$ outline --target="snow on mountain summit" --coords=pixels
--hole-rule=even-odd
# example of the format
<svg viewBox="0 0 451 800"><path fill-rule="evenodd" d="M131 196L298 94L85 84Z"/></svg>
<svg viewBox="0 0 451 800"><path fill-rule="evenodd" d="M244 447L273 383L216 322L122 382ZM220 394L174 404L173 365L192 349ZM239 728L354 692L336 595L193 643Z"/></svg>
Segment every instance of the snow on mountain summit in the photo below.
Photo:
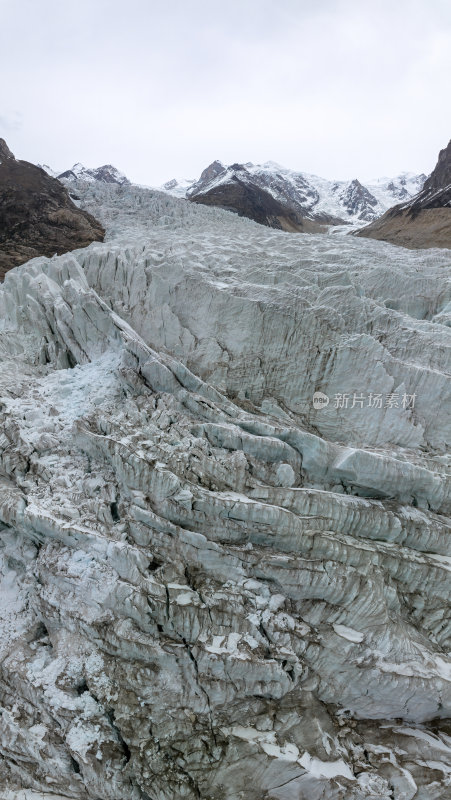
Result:
<svg viewBox="0 0 451 800"><path fill-rule="evenodd" d="M217 159L205 169L198 180L194 181L172 179L159 188L174 196L187 198L202 202L201 195L205 195L219 186L225 186L231 181L245 179L247 183L269 193L277 201L291 204L308 218L322 220L333 217L335 221L353 224L362 224L376 219L397 202L410 199L421 190L427 175L404 172L394 177L384 177L362 182L355 178L349 181L332 181L315 175L286 168L274 161L268 161L261 164L246 163L226 166Z"/></svg>
<svg viewBox="0 0 451 800"><path fill-rule="evenodd" d="M225 194L230 194L230 188L240 183L247 194L251 192L255 203L272 207L274 218L286 214L298 220L308 220L321 225L334 225L345 224L361 226L378 218L396 203L408 201L420 192L426 179L426 175L402 172L393 177L383 177L362 181L356 177L351 180L330 180L305 172L296 171L271 160L258 165L250 162L227 165L217 159L205 168L198 179L188 178L173 178L158 188L172 196L223 207L242 213L240 208L224 202ZM131 185L125 174L109 163L96 168L88 168L78 161L69 169L59 173L46 164L38 165L50 175L64 181Z"/></svg>
<svg viewBox="0 0 451 800"><path fill-rule="evenodd" d="M126 185L130 184L129 179L124 174L111 164L104 165L97 168L86 168L82 163L76 163L68 170L58 174L58 178L72 181L75 180L83 180L89 182L94 182L99 181L103 183L110 183L122 185Z"/></svg>
<svg viewBox="0 0 451 800"><path fill-rule="evenodd" d="M170 194L175 197L180 197L185 198L188 191L196 181L193 179L177 179L168 180L160 189Z"/></svg>

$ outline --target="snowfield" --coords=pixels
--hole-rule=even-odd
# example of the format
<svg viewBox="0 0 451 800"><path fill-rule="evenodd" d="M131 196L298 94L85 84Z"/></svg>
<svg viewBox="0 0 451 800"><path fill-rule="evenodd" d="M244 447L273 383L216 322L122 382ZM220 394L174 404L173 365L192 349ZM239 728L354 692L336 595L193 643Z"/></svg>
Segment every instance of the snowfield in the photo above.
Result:
<svg viewBox="0 0 451 800"><path fill-rule="evenodd" d="M451 253L445 250L411 251L353 237L281 233L227 213L139 187L75 182L80 204L107 226L107 241L60 257L36 259L9 272L0 288L0 373L2 432L0 440L0 645L1 651L0 796L6 800L321 800L444 800L451 792L450 486L448 447L450 442ZM328 403L317 410L312 401L315 391L327 396Z"/></svg>

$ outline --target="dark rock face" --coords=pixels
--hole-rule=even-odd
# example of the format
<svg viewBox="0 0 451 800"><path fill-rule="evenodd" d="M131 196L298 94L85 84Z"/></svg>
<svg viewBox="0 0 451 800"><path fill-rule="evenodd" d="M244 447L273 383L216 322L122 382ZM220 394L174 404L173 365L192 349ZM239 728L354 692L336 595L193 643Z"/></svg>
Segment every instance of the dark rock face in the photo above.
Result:
<svg viewBox="0 0 451 800"><path fill-rule="evenodd" d="M221 174L226 172L226 167L220 161L216 160L203 170L199 179L191 191L193 193L201 189Z"/></svg>
<svg viewBox="0 0 451 800"><path fill-rule="evenodd" d="M357 215L359 220L372 220L374 217L374 208L379 204L377 200L366 187L361 184L358 179L351 180L351 182L339 196L341 203L346 209L349 215L353 216Z"/></svg>
<svg viewBox="0 0 451 800"><path fill-rule="evenodd" d="M431 208L442 207L446 205L450 205L451 175L451 139L446 148L440 151L437 164L430 176L425 182L423 189L419 196L421 200L423 208ZM436 196L436 192L443 192L446 194L441 196ZM440 205L436 204L440 201Z"/></svg>
<svg viewBox="0 0 451 800"><path fill-rule="evenodd" d="M9 149L4 139L0 139L0 163L3 161L10 159L14 159L14 155L12 153Z"/></svg>
<svg viewBox="0 0 451 800"><path fill-rule="evenodd" d="M66 188L57 180L51 177L42 169L25 161L16 160L3 139L0 139L0 279L4 277L5 272L15 266L37 256L44 255L49 257L56 253L60 254L71 250L88 246L92 241L103 241L105 231L101 225L89 214L76 207L70 198Z"/></svg>
<svg viewBox="0 0 451 800"><path fill-rule="evenodd" d="M440 151L437 165L425 183L421 192L409 202L395 206L385 213L382 217L360 231L355 235L388 241L392 243L412 248L421 248L440 247L451 248L451 139L446 148Z"/></svg>
<svg viewBox="0 0 451 800"><path fill-rule="evenodd" d="M324 213L312 213L310 208L318 202L317 192L299 175L296 184L288 183L282 175L250 172L244 164L234 164L226 169L218 160L204 170L199 180L188 193L188 199L197 203L215 206L232 211L267 226L293 232L321 232L325 225L342 224L343 220Z"/></svg>

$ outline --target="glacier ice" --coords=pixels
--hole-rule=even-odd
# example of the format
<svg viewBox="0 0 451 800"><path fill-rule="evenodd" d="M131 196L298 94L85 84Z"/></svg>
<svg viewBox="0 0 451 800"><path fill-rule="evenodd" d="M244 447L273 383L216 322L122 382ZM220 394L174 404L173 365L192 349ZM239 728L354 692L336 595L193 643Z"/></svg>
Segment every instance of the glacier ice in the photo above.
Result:
<svg viewBox="0 0 451 800"><path fill-rule="evenodd" d="M0 441L1 596L0 795L7 800L150 800L188 798L210 800L363 800L374 798L437 800L451 792L451 757L450 486L447 450L450 442L449 359L451 336L445 312L451 301L449 252L411 252L379 242L276 232L218 210L199 207L144 188L77 184L81 203L107 226L107 241L54 259L38 258L9 272L0 290L0 372L2 431ZM399 396L398 404L379 408L367 405L368 395ZM316 390L331 398L327 406L316 410L311 400ZM402 395L416 396L413 407L402 407ZM341 408L333 399L337 396L350 398Z"/></svg>

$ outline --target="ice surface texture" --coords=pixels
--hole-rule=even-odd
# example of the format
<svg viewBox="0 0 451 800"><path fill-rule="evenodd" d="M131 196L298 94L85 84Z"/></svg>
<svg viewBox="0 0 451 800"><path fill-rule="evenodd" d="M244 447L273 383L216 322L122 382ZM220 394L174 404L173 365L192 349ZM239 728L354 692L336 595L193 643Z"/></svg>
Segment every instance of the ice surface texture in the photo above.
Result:
<svg viewBox="0 0 451 800"><path fill-rule="evenodd" d="M451 633L449 611L451 560L449 530L450 484L446 449L449 444L450 258L445 251L411 252L377 242L275 232L235 216L139 188L77 184L81 203L108 228L107 242L54 259L39 258L9 272L0 291L1 479L0 483L1 569L0 795L8 800L89 800L295 800L440 799L450 792ZM335 408L334 395L399 395L399 406ZM311 400L316 390L332 398L327 406L316 411ZM402 394L416 395L414 408L402 408Z"/></svg>

